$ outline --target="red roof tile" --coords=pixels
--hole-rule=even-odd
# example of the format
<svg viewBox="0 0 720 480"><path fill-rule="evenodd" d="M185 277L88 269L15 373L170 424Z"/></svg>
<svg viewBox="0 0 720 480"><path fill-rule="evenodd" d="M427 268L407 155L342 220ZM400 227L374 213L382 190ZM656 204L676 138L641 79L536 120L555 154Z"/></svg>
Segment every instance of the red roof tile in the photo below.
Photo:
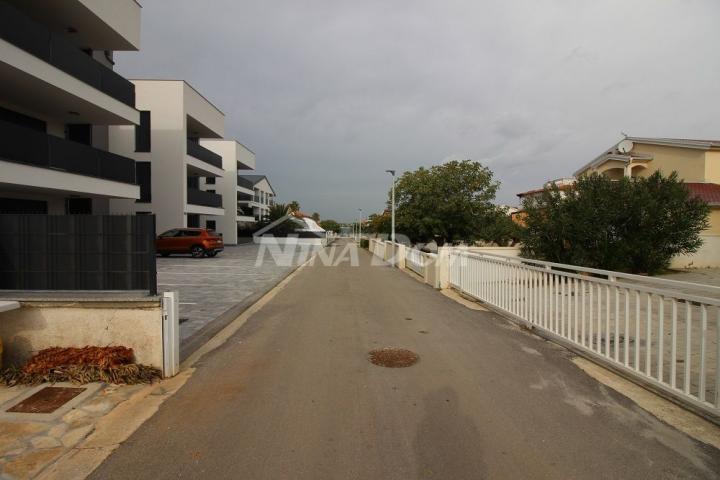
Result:
<svg viewBox="0 0 720 480"><path fill-rule="evenodd" d="M713 183L698 183L686 182L685 184L693 195L703 200L711 205L720 205L720 185Z"/></svg>

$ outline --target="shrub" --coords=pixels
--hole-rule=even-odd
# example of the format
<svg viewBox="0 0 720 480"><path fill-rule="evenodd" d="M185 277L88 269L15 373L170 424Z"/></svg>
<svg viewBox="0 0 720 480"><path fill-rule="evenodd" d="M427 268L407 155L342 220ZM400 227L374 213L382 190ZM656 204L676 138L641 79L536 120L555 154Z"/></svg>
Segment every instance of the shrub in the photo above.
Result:
<svg viewBox="0 0 720 480"><path fill-rule="evenodd" d="M708 227L709 207L701 200L692 196L675 172L666 177L658 171L647 178L626 178L614 181L603 175L593 174L579 179L574 190L564 195L556 187L546 188L539 197L527 199L524 203L526 229L523 233L522 255L537 259L602 269L653 274L667 268L673 256L696 252L702 243L699 233Z"/></svg>

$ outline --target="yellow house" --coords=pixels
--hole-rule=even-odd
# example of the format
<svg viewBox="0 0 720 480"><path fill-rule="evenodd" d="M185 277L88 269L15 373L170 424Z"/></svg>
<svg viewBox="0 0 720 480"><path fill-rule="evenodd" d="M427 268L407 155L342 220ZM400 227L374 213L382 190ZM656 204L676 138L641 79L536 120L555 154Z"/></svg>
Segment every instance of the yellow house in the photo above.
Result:
<svg viewBox="0 0 720 480"><path fill-rule="evenodd" d="M710 227L702 233L704 244L698 252L692 255L675 257L671 267L681 268L720 267L720 140L702 140L659 138L626 137L575 172L575 178L594 172L603 174L615 179L626 177L646 177L657 171L667 175L674 171L678 173L679 178L683 180L692 194L703 199L711 206Z"/></svg>

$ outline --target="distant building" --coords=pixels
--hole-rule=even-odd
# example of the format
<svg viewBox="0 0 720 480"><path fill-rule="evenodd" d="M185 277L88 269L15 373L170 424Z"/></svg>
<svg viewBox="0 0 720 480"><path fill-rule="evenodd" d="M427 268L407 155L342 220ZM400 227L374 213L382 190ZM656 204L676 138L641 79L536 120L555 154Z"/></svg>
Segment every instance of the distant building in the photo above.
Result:
<svg viewBox="0 0 720 480"><path fill-rule="evenodd" d="M276 193L265 175L248 175L242 174L238 176L248 182L248 185L252 184L253 194L238 194L238 205L246 215L252 215L256 221L259 221L269 214L269 208L275 204Z"/></svg>

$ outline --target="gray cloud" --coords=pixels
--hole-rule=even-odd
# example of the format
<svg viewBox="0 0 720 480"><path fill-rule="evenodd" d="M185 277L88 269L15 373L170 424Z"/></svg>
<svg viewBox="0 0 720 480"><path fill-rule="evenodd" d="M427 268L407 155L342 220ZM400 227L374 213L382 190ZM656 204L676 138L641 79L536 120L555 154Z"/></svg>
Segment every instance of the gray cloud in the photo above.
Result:
<svg viewBox="0 0 720 480"><path fill-rule="evenodd" d="M439 163L448 158L473 158L487 163L503 183L498 201L516 204L515 193L535 187L550 178L566 176L619 138L620 129L635 135L720 138L720 121L709 99L720 98L720 57L716 52L720 34L716 26L720 5L716 0L607 0L600 2L514 0L475 1L326 1L144 0L142 52L118 54L117 69L130 77L186 79L227 113L227 134L249 145L258 155L259 171L268 174L284 201L298 199L304 210L343 220L352 219L359 206L369 213L383 208L390 179L384 169L408 170Z"/></svg>

